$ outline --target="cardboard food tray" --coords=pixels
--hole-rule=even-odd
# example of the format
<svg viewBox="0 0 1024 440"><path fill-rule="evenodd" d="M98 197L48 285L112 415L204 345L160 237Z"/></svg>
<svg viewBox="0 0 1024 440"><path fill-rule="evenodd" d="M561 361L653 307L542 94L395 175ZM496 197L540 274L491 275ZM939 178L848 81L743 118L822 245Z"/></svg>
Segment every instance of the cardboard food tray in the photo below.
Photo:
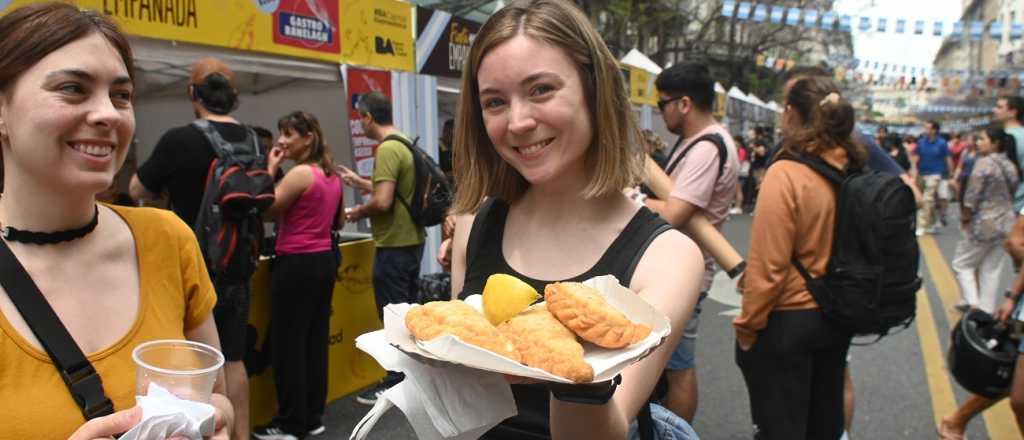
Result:
<svg viewBox="0 0 1024 440"><path fill-rule="evenodd" d="M407 353L430 359L450 362L478 369L555 382L572 383L570 380L556 376L540 369L531 367L476 346L465 343L451 335L445 335L430 341L416 341L404 324L405 313L416 305L402 304L386 305L384 312L385 334L388 342ZM587 342L582 342L585 352L584 359L594 368L594 381L599 382L611 379L629 365L642 359L664 342L671 330L669 319L633 292L622 286L614 276L602 276L587 280L584 284L595 288L603 294L608 302L620 310L632 321L649 325L652 329L651 334L641 342L622 349L605 349ZM480 295L472 295L465 301L478 310L482 308Z"/></svg>

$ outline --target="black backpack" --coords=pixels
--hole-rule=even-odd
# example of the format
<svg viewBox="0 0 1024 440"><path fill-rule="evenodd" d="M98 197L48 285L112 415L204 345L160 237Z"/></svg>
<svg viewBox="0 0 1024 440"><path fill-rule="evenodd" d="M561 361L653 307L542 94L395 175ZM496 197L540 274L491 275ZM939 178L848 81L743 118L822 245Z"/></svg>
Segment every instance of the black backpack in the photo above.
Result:
<svg viewBox="0 0 1024 440"><path fill-rule="evenodd" d="M245 141L234 143L226 141L207 120L200 119L192 122L193 126L201 131L212 147L217 157L211 162L194 229L208 269L212 274L246 281L255 271L259 250L263 237L263 226L261 214L273 204L275 198L273 177L266 171L267 159L260 149L255 133L248 127Z"/></svg>
<svg viewBox="0 0 1024 440"><path fill-rule="evenodd" d="M828 319L855 335L873 335L880 339L895 327L907 328L915 317L917 293L923 282L918 273L919 249L915 233L916 203L912 192L898 176L865 170L855 170L844 173L819 159L784 153L777 159L797 161L804 164L826 178L836 188L837 196L834 235L830 258L823 276L814 279L794 255L792 262L805 280L810 293Z"/></svg>
<svg viewBox="0 0 1024 440"><path fill-rule="evenodd" d="M452 189L447 177L436 161L416 145L418 138L411 143L402 136L390 135L381 141L395 140L405 145L412 153L415 171L415 188L412 200L408 201L403 198L397 188L395 192L396 199L408 210L414 223L421 227L428 227L437 225L443 222L451 205L452 197Z"/></svg>

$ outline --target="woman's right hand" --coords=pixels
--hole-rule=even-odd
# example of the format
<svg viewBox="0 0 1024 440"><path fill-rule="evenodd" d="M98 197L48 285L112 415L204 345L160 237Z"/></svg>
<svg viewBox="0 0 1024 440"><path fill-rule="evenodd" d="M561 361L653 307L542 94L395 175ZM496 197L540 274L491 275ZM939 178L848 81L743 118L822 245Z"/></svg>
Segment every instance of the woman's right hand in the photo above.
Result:
<svg viewBox="0 0 1024 440"><path fill-rule="evenodd" d="M88 421L77 429L68 440L84 440L109 439L116 435L127 432L140 422L142 418L142 409L137 406L105 416L96 418Z"/></svg>
<svg viewBox="0 0 1024 440"><path fill-rule="evenodd" d="M268 162L267 167L269 172L273 175L278 169L280 164L283 160L285 155L285 150L278 146L274 146L271 150L268 155Z"/></svg>
<svg viewBox="0 0 1024 440"><path fill-rule="evenodd" d="M994 314L994 318L1002 322L1006 322L1011 316L1016 306L1016 300L1012 298L1008 298L1003 301L1000 307L996 310Z"/></svg>

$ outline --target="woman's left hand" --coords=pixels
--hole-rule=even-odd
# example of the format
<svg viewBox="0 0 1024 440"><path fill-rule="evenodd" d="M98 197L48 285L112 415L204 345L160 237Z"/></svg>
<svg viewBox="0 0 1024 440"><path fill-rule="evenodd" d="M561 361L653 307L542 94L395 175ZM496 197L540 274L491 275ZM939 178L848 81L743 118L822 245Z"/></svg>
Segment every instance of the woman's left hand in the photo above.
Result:
<svg viewBox="0 0 1024 440"><path fill-rule="evenodd" d="M234 416L233 407L230 401L222 394L215 393L211 395L210 403L215 407L215 431L213 435L205 438L212 440L230 440L234 424Z"/></svg>

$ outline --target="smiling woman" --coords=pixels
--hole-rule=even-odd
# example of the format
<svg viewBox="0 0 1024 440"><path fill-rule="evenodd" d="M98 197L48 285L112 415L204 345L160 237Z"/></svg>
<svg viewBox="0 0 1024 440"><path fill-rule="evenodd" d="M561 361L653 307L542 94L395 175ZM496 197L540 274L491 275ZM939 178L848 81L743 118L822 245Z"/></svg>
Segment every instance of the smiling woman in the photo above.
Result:
<svg viewBox="0 0 1024 440"><path fill-rule="evenodd" d="M216 300L192 231L170 212L97 205L96 194L107 189L124 160L134 132L132 53L124 35L106 17L61 2L22 7L0 19L0 146L3 170L3 194L0 198L0 255L9 255L25 269L38 291L10 282L15 265L8 259L0 283L0 396L0 412L8 416L4 434L14 438L91 439L123 433L139 422L140 412L126 410L134 404L136 371L130 355L136 344L157 339L188 339L219 346L210 312ZM65 384L51 359L54 333L40 330L48 316L22 307L24 298L36 298L49 305L59 321L49 323L64 327L101 381ZM219 426L230 426L231 406L221 394L214 394L211 401L218 410ZM87 389L85 408L78 408L69 389ZM119 413L101 418L106 398ZM228 438L222 427L215 438ZM214 392L221 393L223 388L219 379Z"/></svg>
<svg viewBox="0 0 1024 440"><path fill-rule="evenodd" d="M585 280L596 276L612 275L670 318L673 328L667 342L644 360L624 370L620 387L613 382L565 387L554 399L545 384L513 385L519 415L500 424L482 437L488 439L595 439L652 438L637 428L657 423L656 432L672 432L678 440L696 437L688 424L648 401L687 319L695 306L704 265L698 247L646 208L636 205L620 191L636 182L640 174L639 135L616 61L582 11L562 0L518 0L495 13L481 29L470 48L453 148L458 191L454 208L460 215L453 240L452 294L462 297L481 292L490 274L511 274L541 292L549 282ZM570 402L589 401L591 406Z"/></svg>

